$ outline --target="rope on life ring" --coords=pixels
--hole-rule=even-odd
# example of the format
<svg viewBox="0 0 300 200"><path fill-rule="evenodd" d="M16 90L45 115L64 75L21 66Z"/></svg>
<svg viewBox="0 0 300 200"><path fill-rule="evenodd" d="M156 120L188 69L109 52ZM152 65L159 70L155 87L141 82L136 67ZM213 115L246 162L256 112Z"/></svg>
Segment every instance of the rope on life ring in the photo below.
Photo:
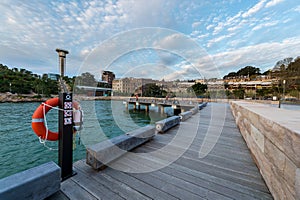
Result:
<svg viewBox="0 0 300 200"><path fill-rule="evenodd" d="M40 139L45 140L55 141L59 139L59 135L58 132L54 132L48 129L47 124L45 118L46 114L53 108L58 106L59 102L59 98L52 98L41 104L35 111L32 116L32 124L31 122L32 128L35 133Z"/></svg>
<svg viewBox="0 0 300 200"><path fill-rule="evenodd" d="M56 108L59 104L59 98L52 98L41 104L35 111L32 116L32 128L35 133L39 138L41 143L45 145L45 141L47 140L51 141L55 141L59 139L59 134L58 132L54 132L48 129L47 124L46 115L52 108L60 110L62 109ZM77 128L78 129L74 128L74 134L78 131L82 129L82 112L80 106L78 102L75 101L73 102L74 106L75 111L76 110L80 110L79 121L74 121L74 125L76 126L77 124ZM76 118L78 119L78 115Z"/></svg>

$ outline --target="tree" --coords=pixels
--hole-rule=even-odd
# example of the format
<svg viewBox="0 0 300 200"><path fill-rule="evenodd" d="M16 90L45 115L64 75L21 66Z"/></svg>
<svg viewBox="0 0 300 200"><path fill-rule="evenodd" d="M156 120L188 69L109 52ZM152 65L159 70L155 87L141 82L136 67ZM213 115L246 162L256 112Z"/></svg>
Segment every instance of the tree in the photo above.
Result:
<svg viewBox="0 0 300 200"><path fill-rule="evenodd" d="M238 77L243 76L256 77L256 76L261 74L260 71L260 69L252 66L247 66L243 68L242 68L236 72L231 72L223 77L223 79L226 79L230 77Z"/></svg>
<svg viewBox="0 0 300 200"><path fill-rule="evenodd" d="M252 66L247 66L237 71L237 75L240 76L249 76L249 77L253 75L260 75L260 69Z"/></svg>
<svg viewBox="0 0 300 200"><path fill-rule="evenodd" d="M239 89L234 90L233 93L234 97L237 99L244 99L245 95L245 91L241 86L240 84L238 88Z"/></svg>
<svg viewBox="0 0 300 200"><path fill-rule="evenodd" d="M300 58L298 57L293 61L289 60L289 64L287 66L283 63L279 66L277 66L277 70L272 72L272 76L278 78L279 80L278 87L274 87L274 92L277 96L281 96L283 95L283 91L285 88L285 95L288 94L292 94L297 97L299 98L300 86ZM280 62L278 61L278 63L282 63Z"/></svg>
<svg viewBox="0 0 300 200"><path fill-rule="evenodd" d="M143 94L143 96L148 97L162 97L164 93L165 95L166 93L166 91L162 90L161 87L158 86L154 83L148 83L150 84L146 84L142 86Z"/></svg>
<svg viewBox="0 0 300 200"><path fill-rule="evenodd" d="M205 84L197 83L195 84L191 87L187 88L187 92L190 93L194 92L195 95L198 96L204 95L207 89L207 85Z"/></svg>
<svg viewBox="0 0 300 200"><path fill-rule="evenodd" d="M238 90L234 90L233 93L236 99L244 99L245 92L244 89L236 89Z"/></svg>
<svg viewBox="0 0 300 200"><path fill-rule="evenodd" d="M237 75L237 73L235 72L231 72L229 73L222 78L225 79L232 77L236 77Z"/></svg>
<svg viewBox="0 0 300 200"><path fill-rule="evenodd" d="M76 81L76 85L87 86L91 86L95 87L97 86L97 82L94 76L95 75L90 74L92 73L86 72L84 73L82 73L81 76L78 76L75 81Z"/></svg>
<svg viewBox="0 0 300 200"><path fill-rule="evenodd" d="M32 74L32 72L25 69L20 69L16 68L10 69L6 66L0 64L0 92L9 92L21 94L28 94L33 92L38 93L47 94L45 95L50 96L52 94L56 94L58 93L58 89L57 82L52 80L48 79L47 75L44 75L41 79L41 77L35 74Z"/></svg>

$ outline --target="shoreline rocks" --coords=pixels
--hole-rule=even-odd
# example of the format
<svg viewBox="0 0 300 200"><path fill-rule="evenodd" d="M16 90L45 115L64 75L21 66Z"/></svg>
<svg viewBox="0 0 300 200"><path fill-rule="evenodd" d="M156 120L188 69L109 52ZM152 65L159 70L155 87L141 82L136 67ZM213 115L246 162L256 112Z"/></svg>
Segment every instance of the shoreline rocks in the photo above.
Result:
<svg viewBox="0 0 300 200"><path fill-rule="evenodd" d="M25 102L42 102L47 100L49 98L44 97L40 97L36 94L13 94L9 92L5 92L7 93L0 93L0 103L10 102L14 103Z"/></svg>

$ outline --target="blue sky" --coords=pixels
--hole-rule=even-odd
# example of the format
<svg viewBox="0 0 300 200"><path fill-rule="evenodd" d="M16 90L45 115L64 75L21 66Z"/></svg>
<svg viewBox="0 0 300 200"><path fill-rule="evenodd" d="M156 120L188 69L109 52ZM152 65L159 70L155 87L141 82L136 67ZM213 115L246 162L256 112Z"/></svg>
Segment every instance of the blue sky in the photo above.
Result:
<svg viewBox="0 0 300 200"><path fill-rule="evenodd" d="M67 57L67 76L78 75L88 69L87 63L95 66L93 73L99 74L101 70L113 70L118 77L133 76L160 79L182 79L212 77L222 77L226 74L248 65L259 67L264 71L273 67L277 61L289 57L295 57L300 56L300 31L299 27L300 11L300 2L296 0L188 0L154 0L150 1L142 0L86 1L72 0L68 1L6 0L0 0L0 39L0 62L11 67L25 68L35 73L59 73L56 48L67 49L70 53ZM135 35L135 30L151 27L164 30L159 37L140 37L136 39L141 44L138 49L125 52L112 59L106 52L115 52L137 41L127 39L126 31ZM190 60L181 55L184 51L187 55L188 46L182 51L176 51L177 47L190 42L197 44L199 48L195 51L190 51ZM115 48L109 48L104 45L116 39ZM98 59L92 56L97 51ZM167 44L170 48L160 48ZM151 40L151 45L147 42L142 40ZM155 31L151 30L152 35L156 35ZM104 46L108 51L103 51ZM111 60L103 62L107 58Z"/></svg>

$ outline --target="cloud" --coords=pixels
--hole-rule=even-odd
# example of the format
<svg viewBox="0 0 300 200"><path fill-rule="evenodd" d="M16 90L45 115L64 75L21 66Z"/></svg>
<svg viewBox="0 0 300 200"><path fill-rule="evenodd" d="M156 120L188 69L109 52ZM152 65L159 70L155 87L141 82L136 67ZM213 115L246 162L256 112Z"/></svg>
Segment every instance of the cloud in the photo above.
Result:
<svg viewBox="0 0 300 200"><path fill-rule="evenodd" d="M249 17L258 12L263 8L266 1L267 0L260 0L260 1L246 12L242 14L242 17L247 18L245 17Z"/></svg>
<svg viewBox="0 0 300 200"><path fill-rule="evenodd" d="M276 5L285 1L286 0L271 0L271 1L267 3L265 7L268 8Z"/></svg>
<svg viewBox="0 0 300 200"><path fill-rule="evenodd" d="M216 35L221 32L226 25L225 23L221 22L219 22L217 26L214 27L213 35Z"/></svg>
<svg viewBox="0 0 300 200"><path fill-rule="evenodd" d="M168 81L173 80L179 79L180 80L194 79L198 79L203 78L199 69L197 69L197 67L190 63L185 62L187 61L183 61L179 63L178 63L176 68L180 68L169 73L164 76L164 79Z"/></svg>
<svg viewBox="0 0 300 200"><path fill-rule="evenodd" d="M255 45L251 45L235 49L231 51L219 53L217 54L211 55L214 61L218 67L220 71L221 71L225 74L234 69L242 67L249 65L255 65L258 67L268 68L268 69L272 68L276 61L282 59L286 57L297 57L300 50L300 36L296 37L293 37L285 39L281 42L277 42L263 43ZM296 53L290 53L294 51Z"/></svg>
<svg viewBox="0 0 300 200"><path fill-rule="evenodd" d="M256 31L260 29L268 27L275 26L280 22L278 21L274 21L272 22L268 22L256 25L256 26L251 30Z"/></svg>
<svg viewBox="0 0 300 200"><path fill-rule="evenodd" d="M203 23L201 22L196 22L192 23L192 28L194 28L194 29L198 27Z"/></svg>
<svg viewBox="0 0 300 200"><path fill-rule="evenodd" d="M209 33L205 33L207 34L198 35L197 38L198 39L203 39L208 37L209 35Z"/></svg>
<svg viewBox="0 0 300 200"><path fill-rule="evenodd" d="M169 35L165 37L158 41L156 41L154 42L154 46L155 46L162 49L172 49L176 51L180 51L189 49L190 47L190 43L188 42L188 38L182 34L178 33L174 33L174 34Z"/></svg>
<svg viewBox="0 0 300 200"><path fill-rule="evenodd" d="M294 50L287 46L285 38L300 35L296 27L299 16L300 6L292 0L270 0L244 1L237 0L227 1L191 1L169 0L153 0L150 5L147 0L89 1L78 0L41 2L36 0L26 1L2 0L0 4L1 17L0 22L1 46L0 44L1 61L9 66L14 65L18 66L27 65L31 71L38 73L44 73L50 70L56 71L57 57L56 48L61 48L69 50L67 71L78 68L87 56L99 45L116 34L144 27L161 27L175 30L173 34L159 40L155 40L154 45L148 41L154 38L155 34L147 38L139 39L139 43L163 49L174 49L174 54L182 54L200 66L204 63L191 55L196 55L203 60L203 49L199 56L186 40L179 32L189 35L191 40L195 41L207 49L225 69L234 68L231 66L238 66L238 60L242 66L245 62L256 63L254 59L257 55L253 52L263 49L263 55L278 60L273 54L281 58L280 51L284 55L289 54L284 49L290 49L289 55L299 53L297 45ZM120 44L114 44L99 52L106 59L111 58L108 54L113 51L119 53ZM174 61L172 57L167 55L160 56L160 62L167 65L176 64L178 60ZM122 45L133 45L135 37L124 39ZM258 34L258 30L264 33L272 32L276 27L277 34ZM180 68L180 74L187 72L187 68ZM223 55L225 59L220 62L218 55ZM246 54L255 56L252 60ZM267 43L271 40L275 43ZM261 48L256 51L255 48Z"/></svg>
<svg viewBox="0 0 300 200"><path fill-rule="evenodd" d="M208 48L212 47L213 44L220 42L225 39L232 37L234 34L235 33L230 33L232 34L223 35L212 39L208 41L207 46Z"/></svg>
<svg viewBox="0 0 300 200"><path fill-rule="evenodd" d="M215 25L211 24L207 26L206 29L209 30L213 28L214 26Z"/></svg>
<svg viewBox="0 0 300 200"><path fill-rule="evenodd" d="M294 9L296 12L300 12L300 6L298 6Z"/></svg>

